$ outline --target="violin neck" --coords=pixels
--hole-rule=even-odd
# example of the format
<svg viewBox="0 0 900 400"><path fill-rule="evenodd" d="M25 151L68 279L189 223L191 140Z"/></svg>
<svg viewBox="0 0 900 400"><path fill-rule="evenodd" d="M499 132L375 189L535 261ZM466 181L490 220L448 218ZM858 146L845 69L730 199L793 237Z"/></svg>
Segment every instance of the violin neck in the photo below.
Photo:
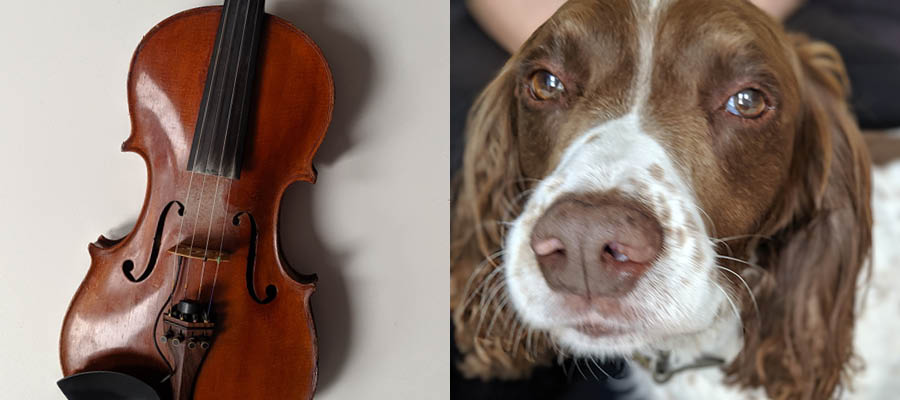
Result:
<svg viewBox="0 0 900 400"><path fill-rule="evenodd" d="M187 167L189 171L235 179L239 178L243 151L251 115L251 104L253 100L257 55L262 37L264 10L264 0L226 0L223 8L207 73L205 87L196 124Z"/></svg>

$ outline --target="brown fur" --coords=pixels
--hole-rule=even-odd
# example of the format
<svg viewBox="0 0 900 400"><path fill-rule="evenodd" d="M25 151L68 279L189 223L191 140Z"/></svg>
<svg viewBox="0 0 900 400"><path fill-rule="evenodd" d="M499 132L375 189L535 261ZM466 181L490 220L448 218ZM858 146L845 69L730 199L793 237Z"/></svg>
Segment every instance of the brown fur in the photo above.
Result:
<svg viewBox="0 0 900 400"><path fill-rule="evenodd" d="M870 245L869 163L864 144L846 104L849 88L839 55L828 45L785 35L773 21L744 2L680 0L660 15L656 37L658 52L654 54L651 98L647 101L654 119L645 121L647 132L666 144L709 215L710 236L743 236L718 250L725 255L756 256L759 267L738 263L724 264L732 270L756 269L756 279L750 281L760 308L757 315L746 292L742 301L745 348L727 369L729 382L750 387L763 386L771 398L825 399L850 380L856 278L864 266ZM505 224L517 217L531 187L553 169L566 146L587 127L625 114L636 90L636 27L641 10L623 2L571 1L529 40L479 97L470 114L463 168L456 180L451 227L451 306L457 344L464 356L458 366L467 376L513 378L525 377L534 365L550 362L556 354L545 334L527 331L504 299L503 275L495 272L503 260L494 253L502 248ZM748 78L773 100L778 111L756 121L739 121L721 113L716 102ZM562 77L571 96L556 104L536 104L528 99L523 82L533 68L548 68ZM722 277L740 293L741 283Z"/></svg>
<svg viewBox="0 0 900 400"><path fill-rule="evenodd" d="M806 106L791 168L790 183L757 232L770 239L748 243L749 248L753 248L766 272L756 288L760 311L760 319L745 317L746 334L744 349L727 371L734 382L749 386L763 385L771 397L782 399L827 399L840 385L848 383L852 369L852 345L857 277L866 263L871 243L870 176L868 155L861 136L844 100L848 94L849 86L840 57L831 46L794 36L795 49L802 65Z"/></svg>

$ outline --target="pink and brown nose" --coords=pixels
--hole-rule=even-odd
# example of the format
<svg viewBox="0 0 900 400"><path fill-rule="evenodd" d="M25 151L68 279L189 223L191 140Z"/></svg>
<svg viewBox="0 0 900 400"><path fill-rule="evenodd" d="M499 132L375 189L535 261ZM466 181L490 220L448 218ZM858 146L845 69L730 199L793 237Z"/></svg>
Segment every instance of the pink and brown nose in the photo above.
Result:
<svg viewBox="0 0 900 400"><path fill-rule="evenodd" d="M564 197L552 205L537 222L531 235L531 245L546 281L553 290L587 297L621 296L631 290L659 253L662 245L662 228L657 219L646 212L634 201L618 195L607 194Z"/></svg>

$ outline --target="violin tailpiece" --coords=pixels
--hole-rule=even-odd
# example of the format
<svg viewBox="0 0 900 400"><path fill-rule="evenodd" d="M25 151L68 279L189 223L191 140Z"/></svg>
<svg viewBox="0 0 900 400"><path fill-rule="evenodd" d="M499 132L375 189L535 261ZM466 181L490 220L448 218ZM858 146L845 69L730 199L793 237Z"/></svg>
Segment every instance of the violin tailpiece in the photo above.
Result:
<svg viewBox="0 0 900 400"><path fill-rule="evenodd" d="M165 333L158 339L167 345L168 351L173 362L174 372L170 380L172 386L173 400L187 400L192 398L197 374L211 345L215 330L215 325L210 319L210 315L202 310L202 305L193 301L185 300L180 302L166 313L163 320Z"/></svg>

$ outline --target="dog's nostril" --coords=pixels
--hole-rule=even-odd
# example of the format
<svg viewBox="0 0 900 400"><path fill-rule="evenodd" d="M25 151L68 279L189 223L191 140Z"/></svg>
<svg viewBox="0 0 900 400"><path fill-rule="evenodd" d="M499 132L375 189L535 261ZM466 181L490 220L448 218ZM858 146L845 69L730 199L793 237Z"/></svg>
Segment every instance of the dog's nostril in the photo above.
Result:
<svg viewBox="0 0 900 400"><path fill-rule="evenodd" d="M616 242L612 242L607 244L604 248L604 252L608 254L615 260L619 262L628 262L630 259L626 253L624 247L620 244Z"/></svg>
<svg viewBox="0 0 900 400"><path fill-rule="evenodd" d="M532 247L537 256L546 256L557 252L563 254L565 253L565 247L561 240L554 238L547 239L539 240L534 243Z"/></svg>

